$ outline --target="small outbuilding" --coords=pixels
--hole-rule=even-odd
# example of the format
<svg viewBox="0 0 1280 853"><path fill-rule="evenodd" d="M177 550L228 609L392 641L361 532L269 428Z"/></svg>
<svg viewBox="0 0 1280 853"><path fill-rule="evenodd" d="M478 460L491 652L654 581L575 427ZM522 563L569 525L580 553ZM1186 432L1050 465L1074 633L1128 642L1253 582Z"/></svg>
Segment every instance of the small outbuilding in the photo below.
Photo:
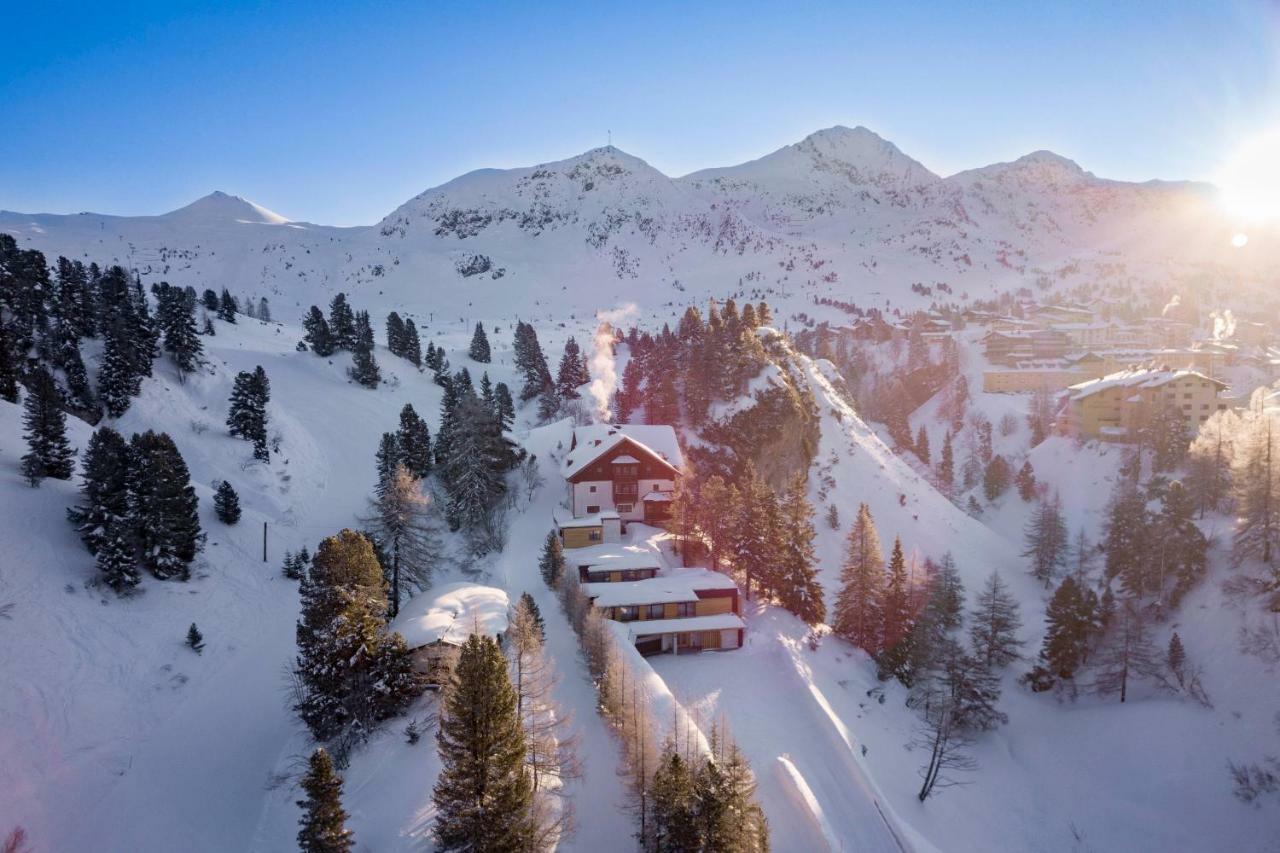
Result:
<svg viewBox="0 0 1280 853"><path fill-rule="evenodd" d="M508 628L510 603L507 593L499 588L467 582L458 582L429 589L406 602L390 629L402 635L410 651L415 672L425 677L429 686L439 687L447 681L460 648L473 632L492 637L501 642Z"/></svg>

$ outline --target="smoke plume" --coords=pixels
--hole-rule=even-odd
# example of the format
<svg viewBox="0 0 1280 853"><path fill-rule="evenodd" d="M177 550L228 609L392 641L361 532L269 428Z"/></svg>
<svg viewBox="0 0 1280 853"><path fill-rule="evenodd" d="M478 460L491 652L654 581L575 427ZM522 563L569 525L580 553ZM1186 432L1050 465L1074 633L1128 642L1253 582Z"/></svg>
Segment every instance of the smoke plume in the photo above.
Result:
<svg viewBox="0 0 1280 853"><path fill-rule="evenodd" d="M1161 317L1167 317L1171 311L1177 309L1180 305L1180 295L1174 294L1168 304L1165 305L1162 311Z"/></svg>
<svg viewBox="0 0 1280 853"><path fill-rule="evenodd" d="M637 312L636 306L630 303L610 310L597 312L598 327L594 336L589 366L592 379L589 388L594 404L594 413L598 422L609 422L612 418L611 401L618 380L613 349L614 339L614 326Z"/></svg>
<svg viewBox="0 0 1280 853"><path fill-rule="evenodd" d="M1213 341L1218 342L1227 340L1234 336L1236 329L1236 321L1230 309L1225 309L1220 313L1215 311L1210 314L1213 324Z"/></svg>

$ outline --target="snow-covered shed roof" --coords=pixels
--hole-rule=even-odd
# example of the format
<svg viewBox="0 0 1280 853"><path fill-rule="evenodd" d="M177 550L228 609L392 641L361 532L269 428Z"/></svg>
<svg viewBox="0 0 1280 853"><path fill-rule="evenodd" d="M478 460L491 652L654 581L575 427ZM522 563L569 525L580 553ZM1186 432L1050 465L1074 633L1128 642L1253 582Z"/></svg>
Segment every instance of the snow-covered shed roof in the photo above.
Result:
<svg viewBox="0 0 1280 853"><path fill-rule="evenodd" d="M661 634L716 630L739 629L745 628L745 622L737 615L730 612L703 616L658 620L640 620L618 624L625 625L632 638Z"/></svg>
<svg viewBox="0 0 1280 853"><path fill-rule="evenodd" d="M562 467L562 473L566 480L574 476L625 439L629 440L654 456L677 469L683 468L683 458L674 429L669 425L645 424L618 424L605 423L575 427L573 449L567 454Z"/></svg>
<svg viewBox="0 0 1280 853"><path fill-rule="evenodd" d="M697 601L699 590L714 590L737 589L736 582L727 575L701 568L669 569L663 574L652 578L636 581L605 583L582 583L583 592L598 606L604 607Z"/></svg>
<svg viewBox="0 0 1280 853"><path fill-rule="evenodd" d="M620 514L615 510L607 510L579 517L574 517L569 510L557 506L553 512L553 519L558 528L601 527L605 521L620 521Z"/></svg>
<svg viewBox="0 0 1280 853"><path fill-rule="evenodd" d="M1228 387L1225 383L1207 376L1197 371L1188 369L1132 369L1117 372L1109 375L1070 386L1071 399L1078 400L1114 388L1130 388L1138 390L1161 387L1171 381L1186 378L1194 378L1211 382L1222 388Z"/></svg>
<svg viewBox="0 0 1280 853"><path fill-rule="evenodd" d="M642 568L662 568L664 563L659 553L654 548L632 544L607 543L569 550L566 554L566 560L575 566L585 566L601 570L616 570Z"/></svg>
<svg viewBox="0 0 1280 853"><path fill-rule="evenodd" d="M391 629L403 636L409 648L416 648L441 641L454 645L462 645L471 634L477 632L487 636L499 636L508 629L509 597L503 589L466 582L459 582L430 589L412 599L403 606Z"/></svg>

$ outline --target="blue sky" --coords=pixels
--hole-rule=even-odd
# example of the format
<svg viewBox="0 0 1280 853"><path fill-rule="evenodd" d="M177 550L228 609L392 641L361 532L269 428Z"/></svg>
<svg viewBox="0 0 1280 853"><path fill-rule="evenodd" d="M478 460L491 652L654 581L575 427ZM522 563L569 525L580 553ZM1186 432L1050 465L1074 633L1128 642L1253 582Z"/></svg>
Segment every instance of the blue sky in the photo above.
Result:
<svg viewBox="0 0 1280 853"><path fill-rule="evenodd" d="M245 196L292 218L342 225L371 223L421 190L477 167L526 165L566 157L604 143L610 129L615 144L671 175L755 158L830 124L867 125L942 175L1049 147L1106 178L1206 178L1239 140L1280 122L1280 13L1275 2L975 3L594 3L267 3L19 3L8 0L0 27L0 208L27 211L157 214L218 188Z"/></svg>

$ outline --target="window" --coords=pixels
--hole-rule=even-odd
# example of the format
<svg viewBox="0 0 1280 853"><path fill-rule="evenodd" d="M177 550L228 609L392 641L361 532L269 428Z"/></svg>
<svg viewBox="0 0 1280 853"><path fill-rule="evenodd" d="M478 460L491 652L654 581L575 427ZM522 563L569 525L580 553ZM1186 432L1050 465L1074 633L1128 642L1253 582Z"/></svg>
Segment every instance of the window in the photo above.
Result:
<svg viewBox="0 0 1280 853"><path fill-rule="evenodd" d="M633 511L633 505L628 503L621 503L616 506L618 513L629 513Z"/></svg>
<svg viewBox="0 0 1280 853"><path fill-rule="evenodd" d="M638 617L638 607L634 606L620 606L615 608L616 617L618 621L635 621Z"/></svg>
<svg viewBox="0 0 1280 853"><path fill-rule="evenodd" d="M648 606L647 613L647 619L662 619L664 616L664 606L661 604L652 604Z"/></svg>
<svg viewBox="0 0 1280 853"><path fill-rule="evenodd" d="M1190 411L1191 409L1191 404L1187 403L1182 404L1182 409L1185 411Z"/></svg>
<svg viewBox="0 0 1280 853"><path fill-rule="evenodd" d="M600 505L586 505L586 513L590 514L600 513Z"/></svg>
<svg viewBox="0 0 1280 853"><path fill-rule="evenodd" d="M679 618L687 618L696 615L695 610L696 606L695 602L681 602L676 605L676 616Z"/></svg>
<svg viewBox="0 0 1280 853"><path fill-rule="evenodd" d="M613 475L616 477L634 477L638 476L638 465L632 464L624 464L614 463L613 468Z"/></svg>
<svg viewBox="0 0 1280 853"><path fill-rule="evenodd" d="M589 531L588 538L591 541L601 541L602 537L602 532L598 529L593 529Z"/></svg>
<svg viewBox="0 0 1280 853"><path fill-rule="evenodd" d="M1183 394L1183 398L1186 399L1192 399L1193 395L1189 392Z"/></svg>
<svg viewBox="0 0 1280 853"><path fill-rule="evenodd" d="M597 485L590 485L589 488L589 493L596 493L597 489Z"/></svg>

